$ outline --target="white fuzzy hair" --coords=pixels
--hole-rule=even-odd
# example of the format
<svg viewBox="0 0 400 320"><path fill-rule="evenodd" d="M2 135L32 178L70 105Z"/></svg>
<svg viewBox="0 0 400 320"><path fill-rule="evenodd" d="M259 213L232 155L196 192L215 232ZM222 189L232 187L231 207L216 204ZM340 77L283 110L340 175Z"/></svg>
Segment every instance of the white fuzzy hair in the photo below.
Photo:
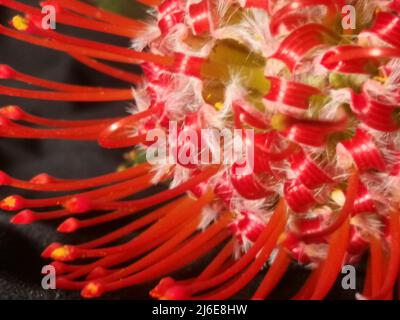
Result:
<svg viewBox="0 0 400 320"><path fill-rule="evenodd" d="M319 115L321 120L322 119L327 120L332 120L337 119L338 111L340 107L344 104L349 104L351 100L351 92L347 89L340 89L336 90L330 90L329 93L330 100L325 104L321 110Z"/></svg>
<svg viewBox="0 0 400 320"><path fill-rule="evenodd" d="M231 74L230 80L226 87L224 95L224 101L222 109L220 110L218 114L220 121L225 122L231 117L234 103L235 102L245 99L247 90L242 85L243 80L242 76L238 73L233 73L235 74Z"/></svg>
<svg viewBox="0 0 400 320"><path fill-rule="evenodd" d="M393 59L385 66L392 71L387 76L384 83L379 82L375 80L371 79L365 82L364 89L370 94L372 98L385 104L394 105L398 105L400 102L399 85L400 87L400 59Z"/></svg>
<svg viewBox="0 0 400 320"><path fill-rule="evenodd" d="M148 10L148 17L150 17L146 22L145 27L140 29L134 39L131 40L131 48L137 51L143 51L147 47L154 41L161 36L161 32L158 26L157 13L155 10Z"/></svg>
<svg viewBox="0 0 400 320"><path fill-rule="evenodd" d="M184 75L173 75L173 79L164 89L161 93L160 98L161 101L165 101L165 111L171 120L180 120L184 118L186 114L195 112L199 110L199 108L205 104L202 94L202 82L198 79L192 77L188 77Z"/></svg>
<svg viewBox="0 0 400 320"><path fill-rule="evenodd" d="M172 189L178 187L178 186L187 181L191 178L193 170L189 169L179 165L176 165L174 169L174 175L172 180L169 186L171 190Z"/></svg>
<svg viewBox="0 0 400 320"><path fill-rule="evenodd" d="M357 215L351 218L351 224L356 227L358 228L358 230L362 235L362 236L367 238L370 236L378 237L382 235L383 235L383 224L382 222L376 214L363 214L361 215Z"/></svg>
<svg viewBox="0 0 400 320"><path fill-rule="evenodd" d="M210 204L203 207L201 214L201 218L200 222L197 229L203 231L217 219L221 211L219 210L222 209L217 207L213 204Z"/></svg>
<svg viewBox="0 0 400 320"><path fill-rule="evenodd" d="M353 1L352 1L357 13L357 20L358 24L363 25L365 25L370 24L373 19L375 13L378 8L382 8L387 5L388 1L376 0L355 0ZM383 3L386 2L386 5Z"/></svg>
<svg viewBox="0 0 400 320"><path fill-rule="evenodd" d="M224 26L213 33L214 37L219 40L230 39L247 46L251 52L255 52L267 56L272 55L278 47L279 43L272 36L269 29L269 17L264 10L256 9L248 9L243 19L238 23Z"/></svg>

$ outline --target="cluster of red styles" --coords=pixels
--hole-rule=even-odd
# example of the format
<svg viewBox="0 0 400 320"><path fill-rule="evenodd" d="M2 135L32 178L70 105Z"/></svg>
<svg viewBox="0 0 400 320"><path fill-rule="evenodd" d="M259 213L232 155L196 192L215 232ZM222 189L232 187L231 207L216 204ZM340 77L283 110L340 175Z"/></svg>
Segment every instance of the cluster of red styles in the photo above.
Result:
<svg viewBox="0 0 400 320"><path fill-rule="evenodd" d="M119 171L88 179L66 180L42 173L27 181L0 172L0 185L36 192L65 192L64 196L34 199L11 195L0 201L1 210L18 212L11 219L12 224L28 224L42 220L65 219L58 227L59 232L70 233L131 216L133 220L121 228L79 245L52 243L42 253L57 270L57 288L80 291L84 297L97 297L112 291L153 281L161 281L149 294L155 299L225 299L235 296L263 270L264 275L251 299L266 299L281 280L292 262L310 269L310 275L293 299L323 299L333 286L344 265L360 263L367 256L367 268L363 289L356 297L360 299L392 299L399 276L400 256L400 111L400 1L338 0L139 0L150 9L147 21L133 20L75 0L44 1L41 6L54 5L59 24L111 34L131 40L131 47L127 48L72 36L42 26L42 8L11 0L1 0L0 5L17 12L8 25L0 25L0 34L35 45L66 53L83 64L128 84L124 89L82 86L41 79L4 65L0 65L0 79L11 79L43 88L43 90L23 89L0 85L0 94L37 100L94 102L99 101L133 101L131 114L117 118L71 121L38 117L17 106L5 106L0 109L0 136L5 138L81 140L97 142L104 148L133 148L138 154L147 151L146 133L154 129L167 131L170 120L177 122L179 131L215 128L254 129L254 171L238 174L239 163L185 165L181 162L151 165L144 160ZM209 262L201 273L190 279L174 279L168 276L206 256ZM157 194L133 200L128 198L157 184L170 186ZM169 141L181 153L191 152L191 140ZM136 64L144 71L139 75L109 63ZM346 29L344 19L354 19L354 26ZM95 217L84 218L91 211L99 212Z"/></svg>

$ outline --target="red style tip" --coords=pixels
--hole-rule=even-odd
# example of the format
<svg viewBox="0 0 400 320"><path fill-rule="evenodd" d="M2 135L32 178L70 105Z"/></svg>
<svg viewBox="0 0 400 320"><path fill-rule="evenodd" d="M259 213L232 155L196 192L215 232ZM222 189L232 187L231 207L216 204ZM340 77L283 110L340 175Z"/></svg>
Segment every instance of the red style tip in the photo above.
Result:
<svg viewBox="0 0 400 320"><path fill-rule="evenodd" d="M10 181L10 177L5 173L2 171L0 171L0 186L3 185L3 186L5 185L9 185Z"/></svg>
<svg viewBox="0 0 400 320"><path fill-rule="evenodd" d="M53 177L45 173L43 173L35 176L29 181L32 183L38 184L40 185L44 185L56 182L56 179Z"/></svg>
<svg viewBox="0 0 400 320"><path fill-rule="evenodd" d="M78 220L74 218L70 218L61 223L57 229L57 231L61 232L62 233L70 233L74 232L79 229L79 224L80 224L79 220Z"/></svg>
<svg viewBox="0 0 400 320"><path fill-rule="evenodd" d="M7 106L0 108L0 115L8 119L14 120L17 121L22 119L23 115L23 111L18 106L10 105L11 106Z"/></svg>
<svg viewBox="0 0 400 320"><path fill-rule="evenodd" d="M60 244L62 243L55 242L51 244L42 252L41 257L47 259L51 257L51 253L56 249L64 245Z"/></svg>
<svg viewBox="0 0 400 320"><path fill-rule="evenodd" d="M85 213L89 211L93 210L92 200L88 197L80 195L73 197L69 200L64 203L64 208L70 212L73 213Z"/></svg>
<svg viewBox="0 0 400 320"><path fill-rule="evenodd" d="M12 195L0 201L0 209L7 211L17 211L21 210L25 208L25 199L22 197L18 195Z"/></svg>
<svg viewBox="0 0 400 320"><path fill-rule="evenodd" d="M158 299L165 295L165 294L169 288L173 287L176 283L176 282L173 278L169 277L167 277L162 279L161 279L158 285L150 291L150 296L153 298Z"/></svg>
<svg viewBox="0 0 400 320"><path fill-rule="evenodd" d="M12 224L20 224L24 225L25 224L29 224L33 223L36 219L36 215L33 211L29 210L24 210L17 214L10 220Z"/></svg>
<svg viewBox="0 0 400 320"><path fill-rule="evenodd" d="M0 67L0 79L12 79L14 77L15 73L15 72L10 66L3 64L1 64Z"/></svg>
<svg viewBox="0 0 400 320"><path fill-rule="evenodd" d="M183 286L179 286L173 278L168 277L163 279L162 279L156 287L150 291L150 296L156 299L165 300L183 300L188 298L189 296L186 290Z"/></svg>
<svg viewBox="0 0 400 320"><path fill-rule="evenodd" d="M104 292L104 287L101 283L91 282L84 287L81 292L82 297L87 298L93 298L100 297Z"/></svg>
<svg viewBox="0 0 400 320"><path fill-rule="evenodd" d="M40 15L26 15L22 17L17 15L11 20L10 25L16 29L16 30L24 32L31 34L35 34L39 30L44 30L42 24L42 16Z"/></svg>

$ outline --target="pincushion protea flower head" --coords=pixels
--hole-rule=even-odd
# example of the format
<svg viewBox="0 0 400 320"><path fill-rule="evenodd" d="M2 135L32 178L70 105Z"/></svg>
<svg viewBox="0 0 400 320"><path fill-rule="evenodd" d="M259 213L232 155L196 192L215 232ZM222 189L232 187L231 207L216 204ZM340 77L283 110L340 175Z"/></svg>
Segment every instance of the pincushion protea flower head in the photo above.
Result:
<svg viewBox="0 0 400 320"><path fill-rule="evenodd" d="M213 128L235 130L254 129L254 164L252 172L238 173L239 162L214 164L176 162L153 165L141 160L122 171L84 180L65 180L41 174L25 182L1 172L0 184L33 191L70 192L65 196L31 200L14 194L0 201L2 210L19 211L11 220L14 224L28 224L36 221L65 218L57 230L66 234L132 215L132 222L97 239L75 246L54 243L44 250L43 257L54 259L58 288L81 290L84 297L94 297L126 287L161 279L150 295L156 299L223 299L232 297L243 288L265 267L267 271L253 296L255 300L267 298L292 263L298 263L312 272L295 299L322 299L328 294L344 264L357 264L365 253L369 254L367 273L361 298L376 299L391 298L398 275L400 260L399 202L400 198L399 134L400 76L400 1L356 0L142 0L150 9L150 18L145 22L132 20L74 0L45 1L41 5L55 5L58 23L104 32L133 39L130 49L65 35L41 26L41 9L10 0L1 0L0 4L20 12L7 26L0 26L1 34L33 44L65 52L85 65L131 84L134 88L120 89L86 87L43 80L1 65L0 77L44 87L45 92L0 86L0 94L26 98L60 101L116 101L135 100L132 114L121 118L86 121L49 120L27 113L15 105L0 109L0 135L11 138L92 140L107 148L134 147L136 154L144 154L149 145L145 135L153 129L169 133L169 122L176 121L179 131ZM175 280L168 276L211 252L217 252L214 258L198 276L188 280ZM169 189L148 197L132 200L127 198L158 183L170 184ZM181 154L190 153L192 140L171 139L167 145ZM108 65L107 61L141 65L144 75L134 74ZM355 7L355 28L346 30L342 15L348 5ZM85 214L94 210L103 213L86 219ZM132 239L120 245L115 242L130 235ZM146 215L134 216L144 209L151 209Z"/></svg>

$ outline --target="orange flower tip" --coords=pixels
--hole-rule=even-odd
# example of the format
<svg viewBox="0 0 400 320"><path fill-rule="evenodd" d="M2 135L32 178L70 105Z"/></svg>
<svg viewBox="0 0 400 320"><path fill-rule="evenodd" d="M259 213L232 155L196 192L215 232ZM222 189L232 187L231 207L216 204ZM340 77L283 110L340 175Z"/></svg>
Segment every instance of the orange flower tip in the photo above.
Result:
<svg viewBox="0 0 400 320"><path fill-rule="evenodd" d="M21 108L17 107L19 106L9 105L11 106L7 106L0 108L0 116L2 116L8 119L15 120L17 121L22 119L24 114Z"/></svg>
<svg viewBox="0 0 400 320"><path fill-rule="evenodd" d="M0 171L0 186L2 186L9 185L11 181L10 177L4 172L2 171Z"/></svg>
<svg viewBox="0 0 400 320"><path fill-rule="evenodd" d="M104 292L104 287L101 283L95 282L90 282L82 289L81 294L84 298L94 298L102 296L102 295Z"/></svg>
<svg viewBox="0 0 400 320"><path fill-rule="evenodd" d="M190 298L185 287L178 285L177 284L175 280L172 278L169 277L162 279L156 287L150 291L150 296L153 298L163 300L182 300Z"/></svg>
<svg viewBox="0 0 400 320"><path fill-rule="evenodd" d="M24 210L12 217L11 222L13 224L25 225L33 223L37 218L36 213L30 210Z"/></svg>
<svg viewBox="0 0 400 320"><path fill-rule="evenodd" d="M53 262L49 264L53 267L54 267L55 270L57 275L61 275L66 273L66 265L63 263L59 261L53 261Z"/></svg>
<svg viewBox="0 0 400 320"><path fill-rule="evenodd" d="M32 183L40 185L44 185L56 182L58 180L46 173L42 173L33 177L30 181Z"/></svg>
<svg viewBox="0 0 400 320"><path fill-rule="evenodd" d="M73 197L67 201L63 205L65 209L72 213L85 213L89 211L93 210L93 205L91 199L85 196L79 195Z"/></svg>
<svg viewBox="0 0 400 320"><path fill-rule="evenodd" d="M22 197L18 195L14 195L7 197L0 201L0 209L4 210L5 211L17 211L21 210L25 208L25 199Z"/></svg>
<svg viewBox="0 0 400 320"><path fill-rule="evenodd" d="M13 70L10 66L4 64L0 64L0 79L10 79L14 78L15 74L14 68Z"/></svg>
<svg viewBox="0 0 400 320"><path fill-rule="evenodd" d="M86 279L89 280L89 281L98 279L108 275L111 271L103 267L99 266L99 267L94 268L89 274Z"/></svg>
<svg viewBox="0 0 400 320"><path fill-rule="evenodd" d="M153 298L158 299L162 297L166 292L168 289L176 285L176 281L172 278L171 277L167 277L162 279L161 279L157 286L153 289L150 292L150 296Z"/></svg>
<svg viewBox="0 0 400 320"><path fill-rule="evenodd" d="M55 249L51 252L50 256L53 260L60 261L71 261L76 259L76 250L74 247L65 245L66 246L62 246Z"/></svg>
<svg viewBox="0 0 400 320"><path fill-rule="evenodd" d="M281 234L278 239L277 244L280 244L278 245L285 243L288 238L288 234L285 232Z"/></svg>
<svg viewBox="0 0 400 320"><path fill-rule="evenodd" d="M70 233L74 232L79 229L80 223L80 221L74 218L70 218L61 223L57 229L57 231L61 232L62 233Z"/></svg>
<svg viewBox="0 0 400 320"><path fill-rule="evenodd" d="M61 243L55 242L51 244L42 252L41 257L47 259L51 257L51 253L56 249L63 246Z"/></svg>

